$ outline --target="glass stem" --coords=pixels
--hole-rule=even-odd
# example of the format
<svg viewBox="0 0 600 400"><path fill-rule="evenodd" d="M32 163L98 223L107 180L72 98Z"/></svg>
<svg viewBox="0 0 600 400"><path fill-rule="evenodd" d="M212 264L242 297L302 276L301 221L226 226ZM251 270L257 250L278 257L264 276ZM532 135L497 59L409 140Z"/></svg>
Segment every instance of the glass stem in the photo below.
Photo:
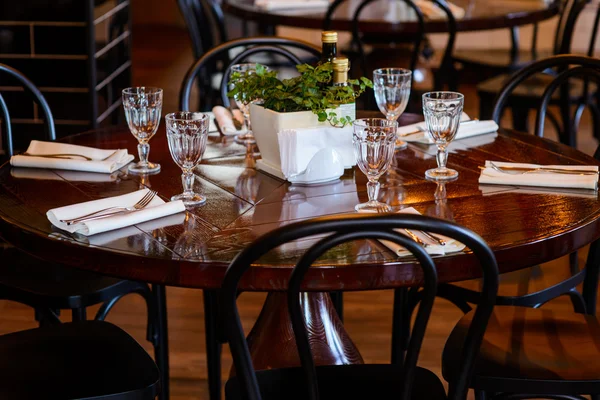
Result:
<svg viewBox="0 0 600 400"><path fill-rule="evenodd" d="M249 113L244 113L243 115L245 120L248 133L252 132L251 121L250 122L250 117Z"/></svg>
<svg viewBox="0 0 600 400"><path fill-rule="evenodd" d="M446 167L448 155L447 147L445 146L440 146L439 144L436 157L437 161L438 169L446 169Z"/></svg>
<svg viewBox="0 0 600 400"><path fill-rule="evenodd" d="M139 164L143 166L147 166L148 164L148 159L150 148L149 144L147 143L139 143L138 146L138 152L140 160Z"/></svg>
<svg viewBox="0 0 600 400"><path fill-rule="evenodd" d="M378 180L370 180L367 184L367 190L368 194L369 202L376 202L378 198L378 195L380 187Z"/></svg>
<svg viewBox="0 0 600 400"><path fill-rule="evenodd" d="M182 183L184 191L183 190L184 195L191 195L194 193L193 188L195 179L195 175L193 174L192 170L186 169L183 170L182 179Z"/></svg>

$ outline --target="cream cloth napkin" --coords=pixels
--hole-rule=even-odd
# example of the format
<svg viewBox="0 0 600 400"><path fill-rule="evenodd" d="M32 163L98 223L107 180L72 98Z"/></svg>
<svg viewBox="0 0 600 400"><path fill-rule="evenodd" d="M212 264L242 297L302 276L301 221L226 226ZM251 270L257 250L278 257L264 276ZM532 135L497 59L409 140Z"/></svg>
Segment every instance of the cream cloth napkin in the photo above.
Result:
<svg viewBox="0 0 600 400"><path fill-rule="evenodd" d="M454 140L458 140L480 135L497 132L499 126L492 120L487 121L473 121L460 126ZM400 139L409 142L414 142L428 144L434 144L434 141L427 130L425 122L414 124L398 128L398 135ZM411 134L410 133L417 131L417 130L421 130L422 132Z"/></svg>
<svg viewBox="0 0 600 400"><path fill-rule="evenodd" d="M496 184L522 186L535 186L548 187L571 188L590 189L597 190L598 184L598 175L574 175L546 172L542 172L518 174L514 174L497 171L490 167L490 163L493 162L497 167L508 166L526 168L537 168L542 166L537 164L515 163L500 162L494 161L486 161L485 169L481 171L479 179L479 184ZM546 165L542 167L554 168L567 170L572 169L598 172L598 166L587 166L575 165L571 166L561 165Z"/></svg>
<svg viewBox="0 0 600 400"><path fill-rule="evenodd" d="M213 112L203 112L203 114L206 114L209 118L209 126L208 131L209 133L218 132L218 129L215 123L215 116Z"/></svg>
<svg viewBox="0 0 600 400"><path fill-rule="evenodd" d="M329 0L256 0L255 5L263 9L268 10L290 9L319 8L327 8L329 5Z"/></svg>
<svg viewBox="0 0 600 400"><path fill-rule="evenodd" d="M467 246L451 238L442 235L434 234L446 242L444 246L440 245L436 242L430 239L417 230L410 230L413 234L421 239L426 245L425 249L429 255L443 255L461 251ZM381 243L400 257L411 256L411 252L393 242L384 240L380 240ZM412 207L408 207L397 212L399 214L404 214L421 215L417 210ZM407 234L401 230L397 230L398 233Z"/></svg>
<svg viewBox="0 0 600 400"><path fill-rule="evenodd" d="M34 155L69 154L77 154L92 158L92 162L81 158L72 158L68 159L56 158L50 158L30 156L18 155L11 157L10 162L13 167L25 167L59 169L103 173L111 173L122 167L130 162L134 159L133 155L128 154L126 149L112 150L107 150L62 143L32 140L27 150L28 154Z"/></svg>
<svg viewBox="0 0 600 400"><path fill-rule="evenodd" d="M415 0L415 4L427 18L432 19L436 19L447 18L445 11L441 9L434 3L428 0ZM455 18L456 19L462 19L465 15L465 10L462 8L450 2L447 2L448 7Z"/></svg>
<svg viewBox="0 0 600 400"><path fill-rule="evenodd" d="M245 134L247 130L244 124L244 118L242 112L238 109L233 109L232 111L238 121L240 121L243 125L241 130L236 130L235 126L233 122L232 117L228 109L222 106L215 106L212 111L213 113L219 128L220 128L223 135L232 135Z"/></svg>
<svg viewBox="0 0 600 400"><path fill-rule="evenodd" d="M71 233L77 233L88 236L140 223L185 211L185 207L182 201L165 202L156 195L145 209L130 212L121 213L114 216L96 219L71 225L61 222L59 220L71 219L110 207L119 206L132 206L140 200L150 189L143 189L135 192L113 197L90 201L48 210L47 217L54 226Z"/></svg>
<svg viewBox="0 0 600 400"><path fill-rule="evenodd" d="M120 174L118 171L111 174L63 170L58 173L47 169L27 168L11 168L11 176L18 179L52 180L62 181L64 180L76 182L115 182L119 180Z"/></svg>
<svg viewBox="0 0 600 400"><path fill-rule="evenodd" d="M296 129L289 129L278 132L278 138L282 172L287 179L305 171L311 159L319 150L329 147L333 148L340 153L345 168L349 168L356 165L353 143L352 144L353 128L350 124L342 128L328 127L320 127Z"/></svg>

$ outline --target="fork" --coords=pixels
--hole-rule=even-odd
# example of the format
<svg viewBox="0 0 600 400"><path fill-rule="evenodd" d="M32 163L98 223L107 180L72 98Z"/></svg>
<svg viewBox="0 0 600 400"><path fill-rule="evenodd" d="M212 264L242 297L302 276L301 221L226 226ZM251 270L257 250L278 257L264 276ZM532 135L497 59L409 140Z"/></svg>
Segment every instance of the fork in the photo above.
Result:
<svg viewBox="0 0 600 400"><path fill-rule="evenodd" d="M429 246L429 244L424 242L424 241L412 232L411 230L404 228L405 233L414 241L421 245L421 246L425 247ZM445 245L445 242L438 238L433 236L426 232L420 231L423 234L428 237L428 239L438 242L441 246ZM382 207L377 207L377 213L384 213L387 211Z"/></svg>
<svg viewBox="0 0 600 400"><path fill-rule="evenodd" d="M496 165L492 162L490 162L490 166L495 170L499 172L515 175L521 175L529 173L542 172L547 172L563 174L576 175L597 175L598 173L594 171L576 170L569 170L556 168L546 167L524 168L526 167L500 167Z"/></svg>
<svg viewBox="0 0 600 400"><path fill-rule="evenodd" d="M92 161L93 159L89 157L83 155L77 154L67 154L69 153L61 154L46 154L42 155L30 154L25 152L19 155L35 157L50 158L71 159L74 157L80 157L88 161Z"/></svg>
<svg viewBox="0 0 600 400"><path fill-rule="evenodd" d="M104 209L75 218L64 220L60 221L68 225L72 225L85 220L91 220L105 217L120 213L140 210L146 207L153 199L157 193L156 191L149 191L136 203L132 206L127 207L123 206L119 206L111 207ZM104 212L115 210L115 212L107 213Z"/></svg>

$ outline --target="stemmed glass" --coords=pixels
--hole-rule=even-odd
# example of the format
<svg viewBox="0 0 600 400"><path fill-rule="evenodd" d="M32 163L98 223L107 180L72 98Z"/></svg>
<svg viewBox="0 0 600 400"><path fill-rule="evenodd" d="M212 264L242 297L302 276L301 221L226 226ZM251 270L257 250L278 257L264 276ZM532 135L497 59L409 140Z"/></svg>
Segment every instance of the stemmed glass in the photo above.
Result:
<svg viewBox="0 0 600 400"><path fill-rule="evenodd" d="M204 204L207 198L193 191L195 177L193 170L199 164L206 148L209 123L209 117L205 114L194 112L178 112L168 114L165 118L166 122L168 143L170 152L174 161L182 170L182 182L184 190L182 194L171 197L171 200L182 200L186 206L195 206Z"/></svg>
<svg viewBox="0 0 600 400"><path fill-rule="evenodd" d="M423 111L427 128L436 145L438 150L436 156L438 168L430 169L425 172L426 177L435 180L451 180L458 177L458 171L446 167L448 154L447 147L456 135L460 124L460 118L463 110L464 102L464 97L461 93L453 92L430 92L423 94L422 98L423 102Z"/></svg>
<svg viewBox="0 0 600 400"><path fill-rule="evenodd" d="M381 112L385 115L388 120L396 121L406 109L409 100L411 88L411 79L412 73L410 70L399 68L384 68L373 71L373 78L374 90L376 102ZM396 144L396 148L402 149L407 147L407 143L401 140L397 140Z"/></svg>
<svg viewBox="0 0 600 400"><path fill-rule="evenodd" d="M149 140L155 135L160 123L163 99L163 90L159 88L149 87L130 87L122 90L122 100L126 118L130 131L138 141L138 152L140 160L137 164L132 164L127 168L131 173L138 174L147 174L158 173L161 168L159 164L149 162L148 157L150 150Z"/></svg>
<svg viewBox="0 0 600 400"><path fill-rule="evenodd" d="M394 154L397 129L397 121L380 118L368 118L366 119L359 119L354 122L353 144L357 163L360 169L368 178L367 188L369 201L355 206L355 211L382 212L388 212L392 209L388 204L377 201L380 186L379 181L379 177L385 173L389 168Z"/></svg>
<svg viewBox="0 0 600 400"><path fill-rule="evenodd" d="M245 93L239 92L234 97L237 106L240 110L242 112L247 130L244 134L237 135L234 140L238 143L246 145L251 145L257 143L252 132L249 109L251 103L259 99L249 98ZM243 63L231 66L231 73L237 72L243 76L256 73L257 64L253 63Z"/></svg>

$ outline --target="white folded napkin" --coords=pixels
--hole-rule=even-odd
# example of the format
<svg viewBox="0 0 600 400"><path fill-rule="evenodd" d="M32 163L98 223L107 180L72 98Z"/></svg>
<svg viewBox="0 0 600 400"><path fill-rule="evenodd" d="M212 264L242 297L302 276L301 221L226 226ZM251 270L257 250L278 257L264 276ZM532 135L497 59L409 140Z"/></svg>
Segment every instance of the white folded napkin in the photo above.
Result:
<svg viewBox="0 0 600 400"><path fill-rule="evenodd" d="M212 111L213 113L219 128L220 128L223 135L235 135L242 134L246 133L246 128L244 124L244 118L242 112L238 109L233 109L232 111L236 119L241 122L243 126L241 130L236 130L235 126L233 122L231 114L228 109L222 106L215 106Z"/></svg>
<svg viewBox="0 0 600 400"><path fill-rule="evenodd" d="M288 129L278 132L278 138L282 171L285 177L289 178L299 174L305 171L310 161L319 150L329 147L335 149L342 157L344 168L350 168L356 164L352 140L353 130L352 125L348 125L342 128L330 127L321 127L294 129Z"/></svg>
<svg viewBox="0 0 600 400"><path fill-rule="evenodd" d="M467 246L451 238L437 234L434 235L441 239L447 243L443 246L432 240L417 230L410 230L413 234L421 239L426 245L425 249L429 255L443 255L462 251ZM400 257L409 256L413 254L401 246L397 245L396 243L384 240L379 240L382 244L394 252ZM400 210L396 213L401 214L421 215L417 210L412 207L408 207ZM402 230L397 230L398 233L407 234Z"/></svg>
<svg viewBox="0 0 600 400"><path fill-rule="evenodd" d="M487 121L471 121L460 125L454 140L458 140L480 135L496 132L498 130L498 126L492 119ZM427 130L425 122L409 125L398 128L398 137L404 141L428 144L434 144L434 141ZM417 131L417 130L422 131L418 133L408 134ZM465 119L460 119L467 122L468 117Z"/></svg>
<svg viewBox="0 0 600 400"><path fill-rule="evenodd" d="M427 18L432 19L439 19L447 17L446 13L441 9L434 3L429 0L415 0L415 4ZM465 10L462 8L450 2L447 2L448 7L455 18L456 19L462 19L465 15Z"/></svg>
<svg viewBox="0 0 600 400"><path fill-rule="evenodd" d="M480 172L479 184L496 184L520 186L530 186L551 187L588 189L597 190L598 186L598 175L576 175L555 173L544 171L532 173L515 174L502 172L496 170L492 168L490 162L499 167L507 166L525 168L538 168L543 166L536 164L516 163L512 163L493 161L486 161L485 169ZM588 166L574 165L570 166L562 165L544 165L543 167L567 170L581 170L598 172L598 166Z"/></svg>
<svg viewBox="0 0 600 400"><path fill-rule="evenodd" d="M209 133L218 132L218 129L215 123L215 116L213 112L202 112L207 115L208 115L209 119L209 126L208 131Z"/></svg>
<svg viewBox="0 0 600 400"><path fill-rule="evenodd" d="M148 206L141 210L121 213L113 216L91 220L71 225L59 221L74 218L107 208L117 206L131 207L141 199L150 189L143 189L135 192L123 195L66 206L49 210L47 213L48 220L55 226L71 233L77 233L88 236L103 232L121 228L185 211L185 207L182 201L165 202L156 195Z"/></svg>
<svg viewBox="0 0 600 400"><path fill-rule="evenodd" d="M32 140L26 152L31 156L19 155L11 157L10 162L13 167L25 167L59 169L103 173L111 173L122 167L130 162L134 159L133 155L128 154L126 149L108 150L55 142L48 142ZM71 158L58 158L36 157L35 156L53 155L51 154L77 154L92 158L92 161L77 157Z"/></svg>
<svg viewBox="0 0 600 400"><path fill-rule="evenodd" d="M268 10L288 9L321 8L325 8L329 6L329 0L256 0L255 5L263 9Z"/></svg>
<svg viewBox="0 0 600 400"><path fill-rule="evenodd" d="M11 168L11 176L18 179L52 180L62 181L65 180L75 182L115 182L119 180L120 172L115 172L110 174L64 170L57 172L51 170L34 168Z"/></svg>

